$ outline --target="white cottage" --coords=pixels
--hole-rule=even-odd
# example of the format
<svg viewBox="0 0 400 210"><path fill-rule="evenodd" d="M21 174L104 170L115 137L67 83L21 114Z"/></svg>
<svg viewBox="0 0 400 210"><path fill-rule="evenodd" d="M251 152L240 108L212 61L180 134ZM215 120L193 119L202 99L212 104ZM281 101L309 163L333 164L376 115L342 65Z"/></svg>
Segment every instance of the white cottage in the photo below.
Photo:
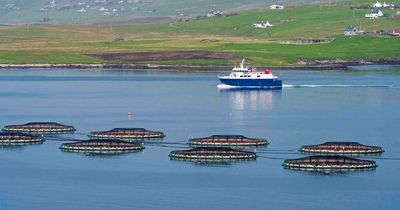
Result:
<svg viewBox="0 0 400 210"><path fill-rule="evenodd" d="M382 8L383 7L383 3L382 5L381 3L377 1L377 2L373 4L373 7L376 8Z"/></svg>
<svg viewBox="0 0 400 210"><path fill-rule="evenodd" d="M270 6L270 9L273 10L283 10L284 8L284 6L282 5L278 5L274 4Z"/></svg>
<svg viewBox="0 0 400 210"><path fill-rule="evenodd" d="M79 13L86 13L86 9L84 8L82 8L76 11Z"/></svg>
<svg viewBox="0 0 400 210"><path fill-rule="evenodd" d="M382 17L384 14L380 11L382 10L376 10L372 11L372 12L365 15L366 18L374 19L380 17Z"/></svg>
<svg viewBox="0 0 400 210"><path fill-rule="evenodd" d="M255 23L254 22L253 27L258 28L264 28L270 27L274 26L267 21L265 22L266 21L262 21L260 22Z"/></svg>
<svg viewBox="0 0 400 210"><path fill-rule="evenodd" d="M390 9L394 9L395 8L395 4L391 2L384 2L382 6L383 8Z"/></svg>
<svg viewBox="0 0 400 210"><path fill-rule="evenodd" d="M347 36L352 36L357 35L357 28L355 26L351 25L349 26L347 26L344 32L344 35Z"/></svg>

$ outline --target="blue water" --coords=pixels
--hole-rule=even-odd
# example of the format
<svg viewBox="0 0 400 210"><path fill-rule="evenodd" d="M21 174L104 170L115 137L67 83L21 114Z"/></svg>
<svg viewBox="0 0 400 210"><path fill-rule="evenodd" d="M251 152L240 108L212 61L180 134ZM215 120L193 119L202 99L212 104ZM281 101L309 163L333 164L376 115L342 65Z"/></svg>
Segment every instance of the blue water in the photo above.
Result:
<svg viewBox="0 0 400 210"><path fill-rule="evenodd" d="M284 81L285 87L281 90L243 90L217 89L217 75L226 73L195 72L187 73L145 71L141 72L88 70L0 70L0 125L25 123L32 121L53 121L75 126L79 133L87 133L93 130L107 130L117 127L141 127L166 132L165 142L180 142L192 137L200 137L215 134L240 134L252 137L268 138L270 150L285 150L296 149L305 144L316 144L331 140L351 140L366 144L382 146L386 151L380 158L400 158L400 146L398 135L400 120L400 68L358 68L352 71L280 71L274 72ZM284 158L298 158L302 155L282 152L275 154L262 152L256 161L216 165L203 165L169 160L168 153L175 148L147 145L143 152L111 157L86 156L81 154L63 153L58 148L62 142L47 140L44 144L10 149L0 149L0 209L213 209L400 209L400 161L376 159L379 166L375 171L330 174L326 175L297 171L284 170L281 165ZM127 115L128 111L134 113L130 120ZM74 138L86 138L78 133Z"/></svg>

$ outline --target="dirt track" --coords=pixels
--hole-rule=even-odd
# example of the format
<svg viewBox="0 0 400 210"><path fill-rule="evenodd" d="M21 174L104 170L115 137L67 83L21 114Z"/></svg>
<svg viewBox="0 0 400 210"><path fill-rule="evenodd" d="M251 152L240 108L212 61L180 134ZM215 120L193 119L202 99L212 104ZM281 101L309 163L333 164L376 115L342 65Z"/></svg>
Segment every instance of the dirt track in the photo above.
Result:
<svg viewBox="0 0 400 210"><path fill-rule="evenodd" d="M198 51L186 51L182 52L154 52L136 53L124 53L102 54L89 54L88 56L110 61L121 61L134 62L143 61L178 60L194 60L198 59L211 60L222 60L237 59L238 57L232 54L228 53L220 52Z"/></svg>

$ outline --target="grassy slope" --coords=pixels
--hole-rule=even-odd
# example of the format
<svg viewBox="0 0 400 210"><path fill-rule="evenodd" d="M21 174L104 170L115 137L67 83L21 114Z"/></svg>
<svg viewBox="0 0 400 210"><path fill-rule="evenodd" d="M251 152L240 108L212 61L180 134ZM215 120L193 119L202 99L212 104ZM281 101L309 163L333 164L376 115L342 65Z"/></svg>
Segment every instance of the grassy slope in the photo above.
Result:
<svg viewBox="0 0 400 210"><path fill-rule="evenodd" d="M227 10L248 5L251 7L262 6L266 6L274 2L271 0L265 0L261 1L257 0L242 0L238 1L228 0L168 0L146 1L143 3L132 4L128 3L118 4L119 0L108 0L109 4L107 7L115 8L119 9L124 8L124 12L119 12L119 17L106 16L102 16L98 9L105 5L91 5L91 7L86 9L87 13L79 13L75 12L82 7L65 10L56 10L40 11L40 8L47 4L51 0L0 0L0 25L1 24L39 23L45 18L50 18L53 23L69 24L78 22L81 23L90 23L103 22L110 19L123 19L130 16L144 16L148 17L161 16L174 16L178 13L184 13L193 17L204 14L212 9L220 9ZM21 9L17 11L13 10L9 11L1 9L5 5L10 3L14 4ZM57 6L64 6L73 2L78 2L78 0L57 0ZM284 0L280 3L292 3L300 4L304 2L311 2L316 0L305 0L301 1L295 0ZM86 0L86 2L93 2L90 0Z"/></svg>
<svg viewBox="0 0 400 210"><path fill-rule="evenodd" d="M222 51L229 52L252 59L253 64L289 65L303 59L311 60L316 59L365 59L369 60L380 59L399 59L400 40L396 37L345 37L341 36L344 26L351 24L356 24L358 15L366 31L381 29L388 30L400 26L400 19L384 18L376 20L368 20L360 17L369 10L350 10L347 3L334 6L304 6L282 11L273 11L263 10L242 12L238 15L229 17L198 20L169 24L128 25L109 27L79 26L55 26L33 25L28 28L24 26L0 27L0 63L98 63L103 61L84 56L89 53L133 52L163 51L202 50ZM335 41L329 44L313 45L278 44L277 41L288 40L295 40L303 37L314 38L337 37ZM212 64L225 65L237 61L166 61L157 63L174 64ZM268 20L277 26L267 29L251 29L250 24L259 20ZM121 35L127 40L123 42L115 42L109 41Z"/></svg>
<svg viewBox="0 0 400 210"><path fill-rule="evenodd" d="M288 45L265 43L267 44L238 44L234 43L225 45L217 49L221 49L234 52L244 57L248 57L254 60L254 62L258 64L269 63L275 65L286 65L289 63L294 63L299 60L332 60L337 59L358 60L362 59L369 60L375 60L384 59L386 60L395 59L399 60L400 39L396 38L384 38L362 37L356 38L342 37L329 44L313 45L308 45L304 46L300 45Z"/></svg>
<svg viewBox="0 0 400 210"><path fill-rule="evenodd" d="M211 18L171 24L150 24L144 25L122 26L116 27L123 32L142 31L140 32L174 33L180 34L182 33L196 35L194 34L252 37L274 40L297 39L302 37L307 38L324 38L338 35L343 33L344 27L351 24L357 25L357 17L363 28L368 31L375 29L391 29L400 25L400 20L384 18L373 20L365 19L364 16L370 10L352 10L347 6L341 4L330 7L326 5L320 6L313 5L293 8L281 11L262 10L243 12L237 15L221 18ZM263 20L267 20L275 26L267 29L256 29L251 26L252 23ZM394 10L384 10L388 14L394 14Z"/></svg>

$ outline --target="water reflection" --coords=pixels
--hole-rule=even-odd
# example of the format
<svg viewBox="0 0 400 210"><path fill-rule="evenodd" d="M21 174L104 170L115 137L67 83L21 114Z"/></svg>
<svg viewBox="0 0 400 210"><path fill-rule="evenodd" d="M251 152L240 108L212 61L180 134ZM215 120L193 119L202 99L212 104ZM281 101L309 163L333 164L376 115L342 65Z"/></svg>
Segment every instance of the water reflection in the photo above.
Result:
<svg viewBox="0 0 400 210"><path fill-rule="evenodd" d="M35 146L43 144L43 142L33 142L17 143L10 143L0 142L0 150L21 150L25 148L27 146Z"/></svg>
<svg viewBox="0 0 400 210"><path fill-rule="evenodd" d="M86 156L101 158L103 158L115 156L129 155L130 154L143 152L141 150L137 150L121 151L82 151L70 149L62 149L61 147L61 151L67 153L71 153L82 154Z"/></svg>
<svg viewBox="0 0 400 210"><path fill-rule="evenodd" d="M325 175L338 174L342 174L356 172L371 172L376 170L376 167L372 168L353 169L319 169L303 168L289 167L285 167L283 168L287 170L298 171L307 172L311 174L312 175Z"/></svg>
<svg viewBox="0 0 400 210"><path fill-rule="evenodd" d="M255 158L246 160L247 159L225 159L221 158L209 159L190 159L184 158L170 157L171 160L175 161L179 161L196 164L196 165L207 166L227 166L236 163L241 163L252 162L256 160Z"/></svg>
<svg viewBox="0 0 400 210"><path fill-rule="evenodd" d="M274 100L281 95L282 91L281 89L270 90L268 89L220 89L221 96L224 98L228 98L230 104L233 109L240 110L268 110L272 109L273 105L273 100Z"/></svg>

